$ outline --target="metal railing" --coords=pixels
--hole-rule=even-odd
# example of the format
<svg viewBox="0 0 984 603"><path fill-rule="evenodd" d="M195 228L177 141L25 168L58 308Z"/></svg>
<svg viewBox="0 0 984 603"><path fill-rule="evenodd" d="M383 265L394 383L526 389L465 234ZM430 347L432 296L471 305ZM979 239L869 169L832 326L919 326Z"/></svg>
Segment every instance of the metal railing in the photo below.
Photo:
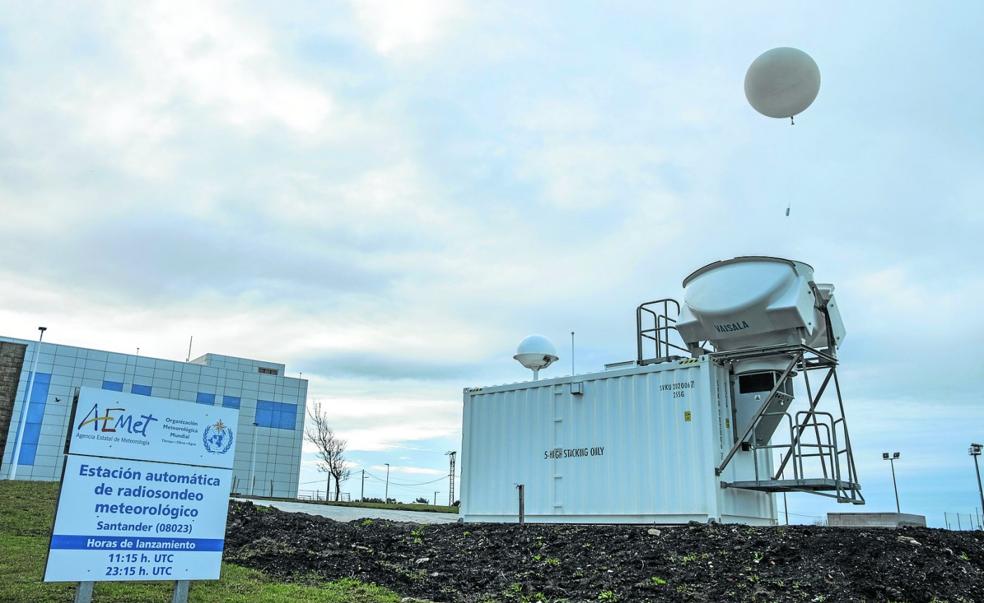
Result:
<svg viewBox="0 0 984 603"><path fill-rule="evenodd" d="M637 333L637 364L643 365L663 362L674 359L673 351L679 351L689 355L689 349L670 341L671 332L675 332L679 336L676 325L680 312L680 304L672 298L667 298L643 303L638 306L636 311ZM647 343L651 343L655 352L654 356L646 357Z"/></svg>

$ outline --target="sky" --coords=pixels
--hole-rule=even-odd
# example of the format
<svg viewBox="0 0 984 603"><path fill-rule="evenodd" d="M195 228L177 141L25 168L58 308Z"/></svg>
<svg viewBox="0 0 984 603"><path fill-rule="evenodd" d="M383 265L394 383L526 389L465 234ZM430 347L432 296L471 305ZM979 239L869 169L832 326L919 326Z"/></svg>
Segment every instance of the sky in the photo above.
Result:
<svg viewBox="0 0 984 603"><path fill-rule="evenodd" d="M774 255L810 262L819 281L834 283L846 329L839 374L861 480L870 512L894 508L891 473L880 452L901 451L896 467L901 508L943 526L945 512L972 513L979 504L968 444L984 439L983 369L976 347L984 337L983 297L984 95L981 3L805 3L551 2L367 1L343 2L11 3L0 12L0 333L30 339L44 323L52 342L182 360L194 335L194 354L209 352L278 361L310 381L309 406L320 401L348 446L354 476L342 489L358 497L364 468L366 496L382 496L386 462L391 464L391 496L447 499L447 450L460 450L462 388L523 380L529 374L510 358L522 337L538 332L558 342L561 360L541 376L569 373L569 332L577 331L576 372L588 372L635 355L634 308L642 300L682 296L681 279L707 262L742 255ZM791 45L812 54L823 74L819 97L794 125L755 114L742 94L745 69L761 51ZM791 521L811 523L830 511L859 510L800 493L789 497ZM302 460L301 490L325 486L309 449Z"/></svg>

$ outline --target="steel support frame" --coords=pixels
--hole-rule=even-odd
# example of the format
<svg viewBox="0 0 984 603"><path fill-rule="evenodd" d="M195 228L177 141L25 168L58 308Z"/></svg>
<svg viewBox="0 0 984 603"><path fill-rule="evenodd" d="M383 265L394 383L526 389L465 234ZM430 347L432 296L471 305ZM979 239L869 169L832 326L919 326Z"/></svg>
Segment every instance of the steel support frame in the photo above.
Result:
<svg viewBox="0 0 984 603"><path fill-rule="evenodd" d="M791 421L790 444L769 445L765 448L786 448L779 466L771 480L780 480L788 463L792 460L796 479L802 478L802 457L819 456L824 478L830 477L836 482L836 493L830 494L813 490L799 489L791 486L787 491L801 491L833 498L841 502L864 504L864 499L860 492L854 457L836 370L837 360L832 354L804 345L789 345L734 352L721 352L710 354L717 362L732 362L736 360L769 356L788 355L791 360L743 432L716 468L715 473L720 476L743 445L755 447L751 437L760 421L770 413L766 412L786 381L802 373L807 396L808 409L796 414L804 416L802 421ZM830 383L834 384L840 418L834 419L832 413L818 413L817 408ZM828 470L823 449L831 446L822 444L819 421L818 414L831 417L831 434L827 441L832 442L831 458L832 466ZM816 370L826 370L825 374L815 394L808 373ZM803 433L811 426L817 439L817 445L803 444ZM836 435L839 423L843 432L844 448L839 448ZM801 451L804 446L817 447L817 454L804 455ZM840 454L845 454L846 472L841 469Z"/></svg>

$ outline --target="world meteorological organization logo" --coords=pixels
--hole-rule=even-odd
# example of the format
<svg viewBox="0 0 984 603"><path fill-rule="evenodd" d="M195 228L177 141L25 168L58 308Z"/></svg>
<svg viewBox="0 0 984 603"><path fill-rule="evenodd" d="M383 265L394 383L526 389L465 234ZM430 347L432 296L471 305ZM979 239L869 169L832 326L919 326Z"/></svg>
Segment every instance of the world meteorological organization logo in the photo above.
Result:
<svg viewBox="0 0 984 603"><path fill-rule="evenodd" d="M226 425L220 419L215 423L206 426L203 432L202 438L205 449L210 453L221 454L227 453L231 448L233 444L233 433L232 428Z"/></svg>

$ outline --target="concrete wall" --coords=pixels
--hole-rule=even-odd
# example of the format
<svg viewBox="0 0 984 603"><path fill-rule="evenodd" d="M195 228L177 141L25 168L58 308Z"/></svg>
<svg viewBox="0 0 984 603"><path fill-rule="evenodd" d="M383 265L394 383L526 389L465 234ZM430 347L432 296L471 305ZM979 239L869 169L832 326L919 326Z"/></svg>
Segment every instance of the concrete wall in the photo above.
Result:
<svg viewBox="0 0 984 603"><path fill-rule="evenodd" d="M6 434L9 429L19 382L27 346L22 344L7 342L0 342L0 434ZM7 438L0 437L0 459L3 458Z"/></svg>
<svg viewBox="0 0 984 603"><path fill-rule="evenodd" d="M896 528L905 526L926 527L926 516L911 514L889 513L828 513L828 527L875 527Z"/></svg>

